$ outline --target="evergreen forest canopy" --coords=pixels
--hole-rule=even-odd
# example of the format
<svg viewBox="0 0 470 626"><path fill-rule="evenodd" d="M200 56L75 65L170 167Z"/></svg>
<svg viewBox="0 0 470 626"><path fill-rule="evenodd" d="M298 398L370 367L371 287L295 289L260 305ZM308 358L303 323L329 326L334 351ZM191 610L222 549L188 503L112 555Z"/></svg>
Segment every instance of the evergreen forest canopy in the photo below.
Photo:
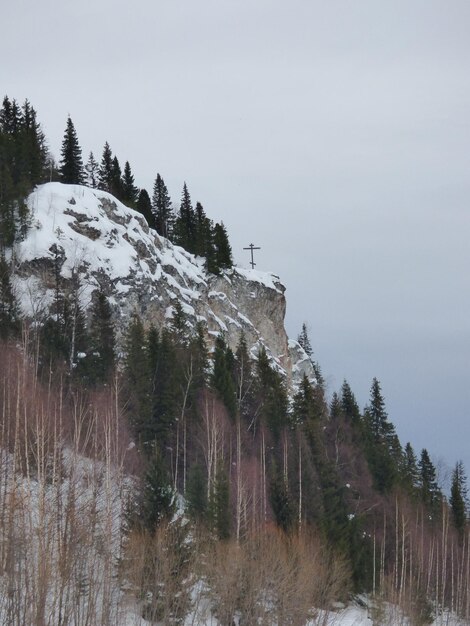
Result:
<svg viewBox="0 0 470 626"><path fill-rule="evenodd" d="M152 194L136 187L128 161L123 170L106 142L100 164L91 153L85 165L72 119L67 120L59 164L55 165L35 112L27 100L22 107L5 97L0 116L0 333L3 342L2 355L19 349L30 357L37 387L56 391L72 415L78 401L86 407L97 394L113 393L138 458L139 481L128 502L125 531L131 545L145 545L144 572L155 567L149 560L163 528L179 561L170 592L169 580L151 575L139 579L144 618L182 624L191 604L188 573L191 545L187 537L204 535L222 560L234 544L256 551L274 529L288 555L299 538L314 535L328 553L325 569L340 562L344 572L343 592L373 591L404 605L417 623L424 623L439 606L449 606L469 618L470 597L467 583L453 587L442 584L444 568L467 581L469 547L467 486L464 467L459 461L453 470L450 497L445 496L438 482L437 471L426 448L417 455L410 443L402 444L388 415L380 383L373 378L369 403L362 411L347 380L328 402L320 366L316 363L305 323L297 339L312 362L316 383L304 376L298 388L289 394L285 379L262 350L253 358L242 335L234 353L220 334L210 352L203 323L192 329L179 302L167 327L146 327L137 315L129 320L120 346L108 298L96 289L89 312L82 311L77 295L66 294L58 271L50 315L34 328L22 321L11 280L12 245L27 232L29 218L25 198L35 185L50 180L86 185L112 193L124 203L140 212L157 232L205 260L207 271L217 273L233 265L230 246L224 226L208 219L200 202L194 208L186 184L176 214L162 177L157 173ZM214 602L216 614L228 625L236 614L248 615L241 573L236 575L241 590L228 609L220 594ZM5 377L0 388L2 406L14 404ZM182 496L189 525L174 521L178 511L178 495ZM1 433L11 433L14 415L4 411ZM206 583L217 588L217 574ZM1 444L14 447L11 438ZM36 452L28 462L38 463Z"/></svg>

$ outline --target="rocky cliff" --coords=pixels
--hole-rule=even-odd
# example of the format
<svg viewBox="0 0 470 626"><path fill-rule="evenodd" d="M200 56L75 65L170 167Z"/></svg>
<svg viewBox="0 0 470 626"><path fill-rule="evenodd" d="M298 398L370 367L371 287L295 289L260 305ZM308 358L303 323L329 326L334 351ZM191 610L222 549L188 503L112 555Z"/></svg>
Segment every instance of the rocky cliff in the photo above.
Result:
<svg viewBox="0 0 470 626"><path fill-rule="evenodd" d="M191 326L204 321L209 345L220 332L224 333L227 342L234 350L243 331L253 356L263 344L276 365L285 371L288 380L296 381L304 372L313 379L313 371L309 359L297 342L288 340L284 326L286 304L283 285L276 275L235 267L217 276L205 272L203 259L195 257L151 230L142 215L126 207L108 193L80 186L49 183L39 187L29 196L28 203L31 215L30 226L26 239L16 245L14 252L16 288L24 314L36 322L47 313L52 302L58 274L70 290L75 289L85 311L89 307L92 292L97 288L104 290L112 305L118 329L122 332L133 313L139 314L145 323L161 326L172 317L174 303L179 300Z"/></svg>

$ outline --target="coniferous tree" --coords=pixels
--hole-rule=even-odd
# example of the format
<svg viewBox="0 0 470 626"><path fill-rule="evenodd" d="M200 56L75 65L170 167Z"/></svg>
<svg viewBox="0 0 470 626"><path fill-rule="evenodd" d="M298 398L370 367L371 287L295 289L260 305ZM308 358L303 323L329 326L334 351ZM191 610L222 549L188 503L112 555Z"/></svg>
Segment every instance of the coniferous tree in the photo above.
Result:
<svg viewBox="0 0 470 626"><path fill-rule="evenodd" d="M152 211L157 232L161 235L167 238L171 238L172 236L174 224L174 218L171 200L166 186L162 177L158 173L154 183L152 202Z"/></svg>
<svg viewBox="0 0 470 626"><path fill-rule="evenodd" d="M140 497L132 515L132 520L139 525L149 531L154 532L159 525L166 520L170 520L175 510L176 501L174 492L165 465L161 456L157 450L152 456L149 462L144 478Z"/></svg>
<svg viewBox="0 0 470 626"><path fill-rule="evenodd" d="M159 447L163 446L173 428L179 412L178 408L179 394L181 381L179 364L177 358L177 353L172 334L165 327L161 333L157 349L149 344L149 352L156 356L155 360L151 358L152 394L152 425L153 435ZM151 337L149 333L149 342Z"/></svg>
<svg viewBox="0 0 470 626"><path fill-rule="evenodd" d="M113 159L112 152L108 143L106 142L103 150L102 157L98 172L98 188L111 193L113 181Z"/></svg>
<svg viewBox="0 0 470 626"><path fill-rule="evenodd" d="M111 309L108 300L103 291L99 290L94 295L91 308L91 320L90 331L91 353L89 360L88 358L89 376L90 382L95 383L106 383L114 369L115 361L115 335L114 326Z"/></svg>
<svg viewBox="0 0 470 626"><path fill-rule="evenodd" d="M247 421L251 420L254 409L254 386L252 362L248 350L245 334L242 331L237 347L235 355L234 380L236 389L237 405L240 416Z"/></svg>
<svg viewBox="0 0 470 626"><path fill-rule="evenodd" d="M413 494L418 489L419 483L419 473L417 459L412 446L408 441L404 448L401 472L402 474L402 482L409 493Z"/></svg>
<svg viewBox="0 0 470 626"><path fill-rule="evenodd" d="M211 378L211 384L214 389L232 417L236 414L236 391L232 375L233 353L227 345L222 335L219 335L216 339L213 356L213 370Z"/></svg>
<svg viewBox="0 0 470 626"><path fill-rule="evenodd" d="M21 173L21 177L28 188L27 191L39 183L44 182L47 163L49 155L44 134L37 120L37 116L36 112L27 99L22 107L22 119L18 139L18 160L20 164Z"/></svg>
<svg viewBox="0 0 470 626"><path fill-rule="evenodd" d="M181 200L179 212L175 222L173 237L173 242L190 252L193 252L195 229L195 216L189 192L185 181L184 185Z"/></svg>
<svg viewBox="0 0 470 626"><path fill-rule="evenodd" d="M146 220L149 227L155 230L155 220L154 216L152 212L152 207L150 198L148 193L146 189L141 189L138 196L137 202L135 208L139 212L143 215Z"/></svg>
<svg viewBox="0 0 470 626"><path fill-rule="evenodd" d="M304 374L297 393L294 395L292 416L294 424L306 424L314 422L320 419L322 415L322 403L316 395L314 390L307 376Z"/></svg>
<svg viewBox="0 0 470 626"><path fill-rule="evenodd" d="M208 510L207 489L206 487L207 479L200 464L196 463L191 466L188 475L187 484L185 493L186 509L189 516L196 522L201 522L205 520Z"/></svg>
<svg viewBox="0 0 470 626"><path fill-rule="evenodd" d="M215 264L218 269L228 269L233 266L232 252L228 237L227 232L223 223L216 223L213 232L213 243L215 250Z"/></svg>
<svg viewBox="0 0 470 626"><path fill-rule="evenodd" d="M294 513L287 483L282 473L274 462L271 469L270 492L270 502L277 525L287 532L292 526L294 519Z"/></svg>
<svg viewBox="0 0 470 626"><path fill-rule="evenodd" d="M261 420L269 429L276 440L279 438L281 431L287 424L287 412L288 406L287 395L283 381L279 373L271 367L264 345L258 353L258 358L256 363L255 396L257 405L256 414L258 414Z"/></svg>
<svg viewBox="0 0 470 626"><path fill-rule="evenodd" d="M61 181L67 184L83 184L84 180L84 171L82 159L82 154L73 122L69 116L67 120L67 125L61 149L61 160L59 169L61 176Z"/></svg>
<svg viewBox="0 0 470 626"><path fill-rule="evenodd" d="M146 339L143 325L141 319L135 314L127 330L125 342L125 367L124 372L125 392L127 400L127 409L131 423L138 439L143 444L152 440L153 433L151 428L152 412L150 362L146 348Z"/></svg>
<svg viewBox="0 0 470 626"><path fill-rule="evenodd" d="M90 152L88 160L85 166L86 178L86 182L88 186L94 189L98 187L99 179L99 166L94 156L93 152Z"/></svg>
<svg viewBox="0 0 470 626"><path fill-rule="evenodd" d="M214 530L219 540L227 540L230 536L230 490L227 472L223 466L219 465L217 469L216 476L210 499L209 508Z"/></svg>
<svg viewBox="0 0 470 626"><path fill-rule="evenodd" d="M302 325L302 330L298 336L297 340L300 345L304 350L310 359L313 355L313 350L310 341L308 333L307 326L304 321Z"/></svg>
<svg viewBox="0 0 470 626"><path fill-rule="evenodd" d="M0 339L7 339L17 334L19 330L19 308L12 288L9 268L4 256L0 253Z"/></svg>
<svg viewBox="0 0 470 626"><path fill-rule="evenodd" d="M111 181L110 192L118 199L122 202L122 173L118 158L115 155L112 160L111 171Z"/></svg>
<svg viewBox="0 0 470 626"><path fill-rule="evenodd" d="M351 421L355 425L359 424L361 417L359 407L354 394L351 389L347 381L344 380L341 390L341 406L343 414L347 420Z"/></svg>
<svg viewBox="0 0 470 626"><path fill-rule="evenodd" d="M300 345L304 350L308 356L312 364L313 369L317 383L322 389L324 386L324 380L319 363L313 359L313 351L310 340L306 323L304 322L302 325L302 330L298 336L297 340Z"/></svg>
<svg viewBox="0 0 470 626"><path fill-rule="evenodd" d="M169 328L174 337L176 342L181 346L187 346L189 339L189 332L187 316L180 301L175 299L172 305L173 311Z"/></svg>
<svg viewBox="0 0 470 626"><path fill-rule="evenodd" d="M437 513L440 499L441 496L436 477L436 469L430 458L428 451L423 448L418 466L419 472L419 488L422 502L427 506L432 513Z"/></svg>
<svg viewBox="0 0 470 626"><path fill-rule="evenodd" d="M451 486L451 492L449 501L451 508L454 525L461 537L462 536L466 526L467 520L467 491L466 478L464 468L462 461L458 461L452 473Z"/></svg>
<svg viewBox="0 0 470 626"><path fill-rule="evenodd" d="M370 402L364 413L365 439L365 450L370 469L377 489L382 492L390 490L397 478L399 465L402 454L398 439L393 425L388 418L379 382L375 377L372 381Z"/></svg>
<svg viewBox="0 0 470 626"><path fill-rule="evenodd" d="M138 188L134 185L134 177L131 171L130 165L128 161L126 161L123 175L121 183L122 197L123 203L133 208L138 200L139 192Z"/></svg>

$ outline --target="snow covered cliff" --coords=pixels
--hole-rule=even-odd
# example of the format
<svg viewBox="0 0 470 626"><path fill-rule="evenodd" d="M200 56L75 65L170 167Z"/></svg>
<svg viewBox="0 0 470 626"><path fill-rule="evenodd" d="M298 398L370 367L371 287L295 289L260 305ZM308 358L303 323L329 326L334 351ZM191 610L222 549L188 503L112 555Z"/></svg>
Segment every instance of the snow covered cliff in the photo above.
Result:
<svg viewBox="0 0 470 626"><path fill-rule="evenodd" d="M228 344L235 349L242 331L253 354L263 345L276 364L285 371L289 381L298 379L304 372L313 379L314 375L309 359L297 342L288 340L284 326L286 303L284 294L285 288L276 275L235 267L217 276L206 272L203 259L194 256L151 230L141 214L125 206L107 192L81 186L49 183L37 188L27 200L31 215L31 225L25 240L17 244L14 251L16 266L16 287L24 314L37 321L46 313L53 300L57 273L78 293L83 309L88 308L93 290L100 287L109 298L119 330L123 330L133 312L139 314L145 323L161 326L171 317L175 301L179 301L188 317L188 323L193 326L200 321L205 323L209 344L222 331Z"/></svg>

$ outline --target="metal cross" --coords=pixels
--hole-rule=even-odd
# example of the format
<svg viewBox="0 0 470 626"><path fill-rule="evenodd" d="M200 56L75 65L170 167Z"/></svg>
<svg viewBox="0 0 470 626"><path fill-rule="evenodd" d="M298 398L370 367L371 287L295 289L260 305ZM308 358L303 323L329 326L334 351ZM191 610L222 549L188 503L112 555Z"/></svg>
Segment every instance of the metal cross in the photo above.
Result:
<svg viewBox="0 0 470 626"><path fill-rule="evenodd" d="M262 249L259 247L255 247L254 244L251 243L248 247L242 248L245 250L250 250L251 252L251 261L250 263L252 267L253 270L256 264L253 259L253 250L258 250Z"/></svg>

